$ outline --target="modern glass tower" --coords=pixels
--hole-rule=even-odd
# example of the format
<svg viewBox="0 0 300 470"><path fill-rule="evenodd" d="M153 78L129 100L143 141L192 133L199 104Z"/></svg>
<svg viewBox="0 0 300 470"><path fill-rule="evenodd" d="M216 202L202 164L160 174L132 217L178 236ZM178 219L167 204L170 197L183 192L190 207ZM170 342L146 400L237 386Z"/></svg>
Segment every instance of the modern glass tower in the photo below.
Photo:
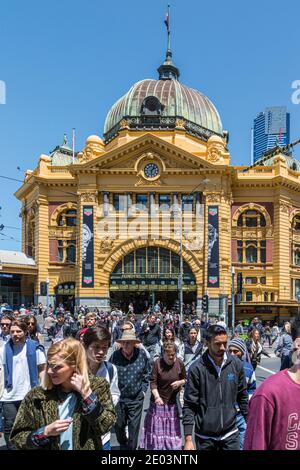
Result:
<svg viewBox="0 0 300 470"><path fill-rule="evenodd" d="M252 164L260 158L261 158L263 153L268 150L277 145L283 146L290 143L290 116L285 106L266 107L264 112L260 112L254 120L254 124L252 132Z"/></svg>

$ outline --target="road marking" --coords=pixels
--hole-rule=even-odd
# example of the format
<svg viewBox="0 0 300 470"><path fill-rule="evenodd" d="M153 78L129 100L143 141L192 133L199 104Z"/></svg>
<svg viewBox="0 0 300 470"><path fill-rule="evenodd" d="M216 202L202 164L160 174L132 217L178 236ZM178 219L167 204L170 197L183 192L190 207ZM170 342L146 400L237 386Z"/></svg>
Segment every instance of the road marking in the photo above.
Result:
<svg viewBox="0 0 300 470"><path fill-rule="evenodd" d="M259 365L257 367L271 374L276 374L276 372L270 370Z"/></svg>

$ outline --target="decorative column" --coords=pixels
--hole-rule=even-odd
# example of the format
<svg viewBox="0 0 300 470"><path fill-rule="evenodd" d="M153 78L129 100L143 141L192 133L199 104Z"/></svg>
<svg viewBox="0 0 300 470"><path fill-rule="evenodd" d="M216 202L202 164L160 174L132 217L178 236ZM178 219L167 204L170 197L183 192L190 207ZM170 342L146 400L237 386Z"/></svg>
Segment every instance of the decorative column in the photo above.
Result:
<svg viewBox="0 0 300 470"><path fill-rule="evenodd" d="M274 284L278 286L279 290L279 301L290 300L290 262L289 264L290 256L290 242L289 244L290 234L289 207L291 207L290 200L279 197L277 201L274 205L274 252L273 256L274 278Z"/></svg>
<svg viewBox="0 0 300 470"><path fill-rule="evenodd" d="M47 282L49 275L48 271L49 263L49 238L48 227L49 223L48 218L48 200L46 195L39 195L37 201L35 208L35 232L34 236L35 242L35 261L38 268L38 275L36 279L35 292L35 300L37 303L41 302L46 306L46 297L40 295L40 282ZM50 284L49 289L50 293L54 288Z"/></svg>

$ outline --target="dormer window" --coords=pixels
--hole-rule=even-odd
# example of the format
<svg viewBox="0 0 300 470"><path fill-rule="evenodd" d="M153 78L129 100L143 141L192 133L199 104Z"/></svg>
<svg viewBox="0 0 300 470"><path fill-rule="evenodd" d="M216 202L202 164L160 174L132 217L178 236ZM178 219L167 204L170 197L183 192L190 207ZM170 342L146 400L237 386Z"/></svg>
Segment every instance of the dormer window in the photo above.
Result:
<svg viewBox="0 0 300 470"><path fill-rule="evenodd" d="M154 96L148 96L143 102L141 108L141 114L144 115L159 115L161 114L164 107L160 102L159 99Z"/></svg>

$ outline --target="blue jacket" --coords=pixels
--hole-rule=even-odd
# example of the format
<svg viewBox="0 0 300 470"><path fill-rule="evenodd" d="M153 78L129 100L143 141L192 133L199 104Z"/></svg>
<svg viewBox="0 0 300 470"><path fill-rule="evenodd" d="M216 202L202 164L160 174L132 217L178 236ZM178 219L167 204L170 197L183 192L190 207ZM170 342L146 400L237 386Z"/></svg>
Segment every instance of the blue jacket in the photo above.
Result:
<svg viewBox="0 0 300 470"><path fill-rule="evenodd" d="M39 384L38 369L37 365L36 354L37 349L44 351L44 347L37 342L27 338L26 341L27 348L26 351L27 361L29 370L31 389ZM13 377L13 343L11 338L5 345L5 349L4 353L5 357L4 372L5 388L8 390L12 389L13 385L12 381Z"/></svg>

